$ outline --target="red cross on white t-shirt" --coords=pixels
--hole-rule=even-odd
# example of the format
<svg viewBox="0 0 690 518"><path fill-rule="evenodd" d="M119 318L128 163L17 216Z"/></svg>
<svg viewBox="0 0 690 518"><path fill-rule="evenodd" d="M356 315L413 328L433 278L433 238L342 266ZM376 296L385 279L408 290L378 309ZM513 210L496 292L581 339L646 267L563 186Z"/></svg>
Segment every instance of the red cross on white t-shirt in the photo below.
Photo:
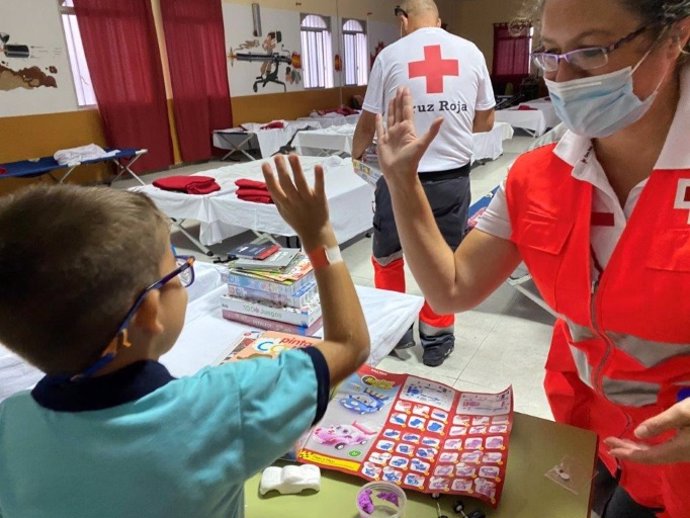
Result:
<svg viewBox="0 0 690 518"><path fill-rule="evenodd" d="M408 66L410 79L418 77L426 77L426 89L427 93L443 93L444 89L444 76L459 76L459 61L456 59L441 59L441 45L424 46L424 60L414 62L410 62Z"/></svg>

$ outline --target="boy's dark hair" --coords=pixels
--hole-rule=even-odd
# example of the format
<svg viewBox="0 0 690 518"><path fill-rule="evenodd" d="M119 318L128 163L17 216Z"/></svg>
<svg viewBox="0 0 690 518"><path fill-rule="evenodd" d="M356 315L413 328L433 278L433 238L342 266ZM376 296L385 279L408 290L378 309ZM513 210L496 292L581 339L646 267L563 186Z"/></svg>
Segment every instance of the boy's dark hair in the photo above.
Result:
<svg viewBox="0 0 690 518"><path fill-rule="evenodd" d="M168 220L145 195L101 187L83 187L62 185L33 187L0 199L0 342L48 374L69 374L79 372L96 360L111 340L135 297L147 286L161 276L159 265L167 246Z"/></svg>

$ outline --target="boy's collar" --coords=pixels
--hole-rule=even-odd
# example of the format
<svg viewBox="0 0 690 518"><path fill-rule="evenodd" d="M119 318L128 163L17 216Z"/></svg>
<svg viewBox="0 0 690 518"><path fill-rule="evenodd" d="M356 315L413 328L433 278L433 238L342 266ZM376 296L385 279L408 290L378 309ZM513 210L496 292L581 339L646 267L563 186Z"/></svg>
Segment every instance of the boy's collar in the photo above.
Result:
<svg viewBox="0 0 690 518"><path fill-rule="evenodd" d="M60 376L45 376L31 392L33 398L41 406L54 411L75 412L101 410L117 406L137 400L151 393L175 379L162 364L152 360L147 360L134 363L109 374L72 381L68 377Z"/></svg>

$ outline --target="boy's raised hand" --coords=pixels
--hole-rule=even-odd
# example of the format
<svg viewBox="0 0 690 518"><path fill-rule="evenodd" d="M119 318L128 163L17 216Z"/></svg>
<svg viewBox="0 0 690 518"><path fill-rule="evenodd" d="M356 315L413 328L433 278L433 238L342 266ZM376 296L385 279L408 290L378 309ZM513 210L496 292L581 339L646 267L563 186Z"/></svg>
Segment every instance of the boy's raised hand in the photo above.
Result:
<svg viewBox="0 0 690 518"><path fill-rule="evenodd" d="M262 166L262 170L269 192L281 215L287 223L293 227L308 250L323 240L324 234L329 232L330 228L329 216L324 184L324 170L318 164L315 168L315 180L313 188L309 186L305 178L298 156L291 153L286 161L285 157L281 155L276 156L274 160L277 172L277 178L270 164L265 162ZM288 161L292 172L292 177L288 169Z"/></svg>
<svg viewBox="0 0 690 518"><path fill-rule="evenodd" d="M369 352L369 340L368 331L359 300L345 263L340 261L314 269L318 287L323 319L324 341L316 344L327 364L331 383L335 385L354 372L367 359ZM275 158L277 178L268 162L261 166L270 193L281 215L297 232L307 253L320 247L329 249L339 246L329 220L324 183L324 170L319 165L315 169L315 180L313 188L307 184L297 155L290 155L287 160L282 155ZM287 162L291 165L292 177L289 172Z"/></svg>

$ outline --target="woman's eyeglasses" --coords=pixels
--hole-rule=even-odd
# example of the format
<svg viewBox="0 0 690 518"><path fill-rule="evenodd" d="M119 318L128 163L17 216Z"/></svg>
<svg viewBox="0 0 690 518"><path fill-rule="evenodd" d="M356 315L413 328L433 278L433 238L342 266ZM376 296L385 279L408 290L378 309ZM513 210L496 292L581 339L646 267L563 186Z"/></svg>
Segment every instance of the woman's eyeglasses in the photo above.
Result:
<svg viewBox="0 0 690 518"><path fill-rule="evenodd" d="M553 53L538 51L532 53L531 56L534 64L545 72L550 73L557 71L560 61L565 61L571 65L581 70L591 70L605 66L608 62L608 55L625 43L631 41L639 35L646 31L649 27L641 27L606 47L591 47L578 49L563 53Z"/></svg>

